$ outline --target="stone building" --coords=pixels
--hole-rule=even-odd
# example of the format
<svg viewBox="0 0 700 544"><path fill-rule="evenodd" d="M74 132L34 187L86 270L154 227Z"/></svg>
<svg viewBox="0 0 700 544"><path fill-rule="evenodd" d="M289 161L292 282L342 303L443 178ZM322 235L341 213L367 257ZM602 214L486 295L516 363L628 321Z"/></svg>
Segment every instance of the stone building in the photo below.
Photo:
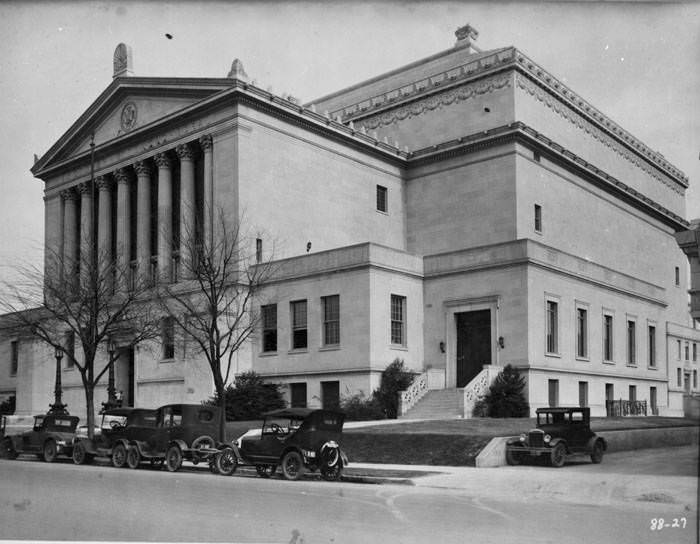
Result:
<svg viewBox="0 0 700 544"><path fill-rule="evenodd" d="M526 376L530 410L549 405L586 405L599 416L616 400L626 406L645 401L650 414L682 415L684 391L697 391L697 352L700 336L688 312L688 261L673 236L690 228L684 212L688 177L513 46L483 52L475 46L476 31L468 25L458 30L454 47L305 104L261 89L236 59L227 78L151 78L132 75L128 47L117 47L113 82L31 170L45 185L46 246L64 255L78 256L91 241L121 261L138 263L137 272L176 283L187 221L210 228L216 207L260 233L257 250L268 256L273 249L280 270L265 295L259 334L238 356L236 371L250 369L283 386L290 404L334 406L341 397L377 388L382 370L397 357L419 375L403 401L411 416L469 415L474 401L504 364L514 365ZM150 407L171 401L199 402L213 392L208 370L165 330L163 346L120 353L116 380L128 403ZM19 411L43 410L53 388L51 355L29 339L5 336L0 359L8 362L0 377L0 392L16 391ZM80 407L78 379L66 368L64 380L69 407ZM93 143L97 202L91 202L91 147ZM96 236L92 231L92 212L99 214Z"/></svg>

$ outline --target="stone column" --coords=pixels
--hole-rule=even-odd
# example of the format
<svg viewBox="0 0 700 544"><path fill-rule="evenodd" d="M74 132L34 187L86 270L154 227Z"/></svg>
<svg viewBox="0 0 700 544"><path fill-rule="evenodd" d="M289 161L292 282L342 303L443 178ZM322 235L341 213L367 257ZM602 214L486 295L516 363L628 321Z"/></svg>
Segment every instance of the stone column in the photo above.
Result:
<svg viewBox="0 0 700 544"><path fill-rule="evenodd" d="M112 264L112 219L111 215L112 209L112 196L111 191L112 185L111 180L104 176L99 176L94 179L98 190L98 232L97 236L98 244L98 260L100 267L101 273L107 270Z"/></svg>
<svg viewBox="0 0 700 544"><path fill-rule="evenodd" d="M203 189L204 199L204 211L203 215L204 231L204 240L207 247L211 248L213 244L213 224L215 216L213 205L213 143L211 135L205 135L198 139L204 154L204 185Z"/></svg>
<svg viewBox="0 0 700 544"><path fill-rule="evenodd" d="M160 153L155 156L155 161L158 167L158 233L157 237L158 243L158 273L159 281L167 283L172 282L172 174L170 157L165 153Z"/></svg>
<svg viewBox="0 0 700 544"><path fill-rule="evenodd" d="M136 222L137 226L136 239L137 274L139 283L142 285L150 283L150 258L151 254L150 239L150 182L152 169L149 163L145 161L138 161L134 166L137 176L137 217Z"/></svg>
<svg viewBox="0 0 700 544"><path fill-rule="evenodd" d="M83 286L88 286L92 269L92 250L94 241L93 224L93 199L91 182L89 181L80 184L78 188L81 196L80 236L80 249L79 262L81 282Z"/></svg>
<svg viewBox="0 0 700 544"><path fill-rule="evenodd" d="M61 258L63 265L63 273L65 278L71 277L76 271L78 247L77 210L78 193L72 188L60 192L64 203L63 228L63 249Z"/></svg>
<svg viewBox="0 0 700 544"><path fill-rule="evenodd" d="M193 265L192 260L195 247L195 181L194 154L192 148L187 144L177 145L176 151L181 162L180 177L180 268L182 278L192 276Z"/></svg>
<svg viewBox="0 0 700 544"><path fill-rule="evenodd" d="M125 290L129 288L129 280L131 276L131 272L130 268L131 264L131 212L130 187L131 175L127 169L121 168L116 171L114 175L117 181L117 202L116 233L117 289L121 290Z"/></svg>

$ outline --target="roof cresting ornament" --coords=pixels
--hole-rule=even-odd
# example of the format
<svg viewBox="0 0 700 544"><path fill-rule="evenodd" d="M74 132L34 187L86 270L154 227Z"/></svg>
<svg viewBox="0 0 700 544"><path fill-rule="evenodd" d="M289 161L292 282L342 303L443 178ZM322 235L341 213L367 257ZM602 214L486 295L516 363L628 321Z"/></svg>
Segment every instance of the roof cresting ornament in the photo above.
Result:
<svg viewBox="0 0 700 544"><path fill-rule="evenodd" d="M115 49L113 57L113 78L133 75L133 64L132 51L131 47L123 43L119 43Z"/></svg>
<svg viewBox="0 0 700 544"><path fill-rule="evenodd" d="M455 32L455 36L458 37L454 47L468 47L476 51L480 51L474 46L473 42L478 38L479 33L474 27L467 23L468 24L458 28Z"/></svg>
<svg viewBox="0 0 700 544"><path fill-rule="evenodd" d="M228 73L227 78L236 79L243 81L248 81L248 76L244 69L242 62L237 58L233 61L230 72Z"/></svg>

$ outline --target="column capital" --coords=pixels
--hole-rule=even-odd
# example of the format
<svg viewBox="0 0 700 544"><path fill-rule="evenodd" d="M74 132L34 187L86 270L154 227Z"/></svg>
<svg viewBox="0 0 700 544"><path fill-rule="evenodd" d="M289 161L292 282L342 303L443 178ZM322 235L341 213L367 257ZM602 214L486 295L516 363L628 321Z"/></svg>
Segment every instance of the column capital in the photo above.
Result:
<svg viewBox="0 0 700 544"><path fill-rule="evenodd" d="M71 188L60 191L60 197L64 200L77 200L78 198L78 194L74 188Z"/></svg>
<svg viewBox="0 0 700 544"><path fill-rule="evenodd" d="M77 189L81 196L90 196L91 194L91 185L90 181L86 181L81 183L77 185Z"/></svg>
<svg viewBox="0 0 700 544"><path fill-rule="evenodd" d="M100 175L95 178L95 183L97 187L100 191L107 191L111 189L112 185L112 180L104 175Z"/></svg>
<svg viewBox="0 0 700 544"><path fill-rule="evenodd" d="M118 184L128 184L131 179L131 175L129 171L125 168L119 168L113 174Z"/></svg>
<svg viewBox="0 0 700 544"><path fill-rule="evenodd" d="M213 146L213 140L211 134L200 136L199 143L203 151L206 152L211 151Z"/></svg>
<svg viewBox="0 0 700 544"><path fill-rule="evenodd" d="M181 161L188 160L194 160L194 151L191 145L187 144L181 144L176 147L176 152L178 156Z"/></svg>
<svg viewBox="0 0 700 544"><path fill-rule="evenodd" d="M165 152L162 152L155 155L154 160L158 168L168 168L168 169L172 167L172 161L169 155Z"/></svg>
<svg viewBox="0 0 700 544"><path fill-rule="evenodd" d="M142 176L142 175L149 176L152 174L152 168L150 163L145 160L135 162L133 166L135 171L136 171L137 175Z"/></svg>

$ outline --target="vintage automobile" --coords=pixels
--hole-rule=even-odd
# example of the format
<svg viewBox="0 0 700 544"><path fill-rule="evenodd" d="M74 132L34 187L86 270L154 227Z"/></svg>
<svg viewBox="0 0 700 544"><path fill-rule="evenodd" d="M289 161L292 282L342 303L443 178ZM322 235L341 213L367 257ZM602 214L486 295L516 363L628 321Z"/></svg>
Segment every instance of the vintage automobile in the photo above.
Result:
<svg viewBox="0 0 700 544"><path fill-rule="evenodd" d="M254 465L259 476L268 478L274 474L279 464L286 479L297 480L308 470L312 471L319 470L325 480L336 480L340 478L344 466L348 464L347 458L339 445L345 414L328 410L317 410L302 408L291 408L267 412L260 432L247 432L230 446L225 447L216 457L217 471L222 474L229 475L235 472L238 464Z"/></svg>
<svg viewBox="0 0 700 544"><path fill-rule="evenodd" d="M130 441L137 439L148 428L154 428L156 421L156 410L152 409L130 408L116 408L107 410L103 413L101 423L96 432L93 440L89 439L86 431L76 433L73 450L73 461L77 464L89 463L96 457L110 457L114 467L120 468L126 466L127 453ZM162 460L154 461L153 465L159 468L162 464Z"/></svg>
<svg viewBox="0 0 700 544"><path fill-rule="evenodd" d="M506 445L506 462L511 465L516 465L530 458L543 458L555 467L563 466L568 455L581 454L590 455L591 461L596 464L602 462L603 454L607 447L606 441L590 429L590 409L586 407L553 407L537 409L537 428L522 434L517 438L510 439Z"/></svg>
<svg viewBox="0 0 700 544"><path fill-rule="evenodd" d="M77 416L46 414L34 416L33 428L23 433L4 437L3 442L3 448L8 458L15 458L22 453L34 453L47 462L52 462L60 455L70 457L73 451L73 440L79 420Z"/></svg>
<svg viewBox="0 0 700 544"><path fill-rule="evenodd" d="M160 407L156 413L155 426L133 425L131 431L133 437L129 442L126 459L127 465L131 468L137 468L143 460L148 460L152 463L164 462L167 469L172 472L179 470L184 459L196 464L207 461L212 472L216 472L215 455L220 451L217 447L217 442L213 437L217 436L220 408L193 404L173 404Z"/></svg>

